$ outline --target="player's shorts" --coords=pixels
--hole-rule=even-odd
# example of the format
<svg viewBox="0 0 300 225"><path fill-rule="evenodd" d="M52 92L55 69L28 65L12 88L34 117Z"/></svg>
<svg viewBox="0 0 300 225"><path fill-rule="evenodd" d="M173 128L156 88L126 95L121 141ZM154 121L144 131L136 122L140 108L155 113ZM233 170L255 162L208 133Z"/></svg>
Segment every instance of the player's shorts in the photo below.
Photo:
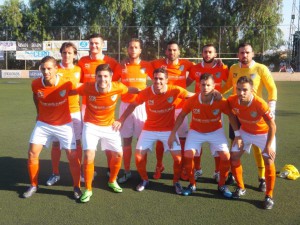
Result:
<svg viewBox="0 0 300 225"><path fill-rule="evenodd" d="M258 147L262 150L264 149L266 145L268 133L262 134L251 134L241 129L240 130L241 138L243 139L244 145L244 149L249 155L250 153L250 152L252 144ZM276 139L275 137L271 144L272 149L275 151L276 151ZM239 150L237 146L236 145L232 147L231 151L234 152L238 152ZM269 157L266 153L263 153L264 156Z"/></svg>
<svg viewBox="0 0 300 225"><path fill-rule="evenodd" d="M218 156L218 151L227 152L229 152L228 143L223 128L221 128L213 132L205 133L198 132L192 129L189 130L185 144L185 148L184 146L185 151L190 150L195 150L196 152L195 156L199 156L201 152L201 148L203 143L207 142L211 145L210 146L211 155L215 157Z"/></svg>
<svg viewBox="0 0 300 225"><path fill-rule="evenodd" d="M178 127L177 133L180 138L186 138L188 133L189 128L188 125L188 117L186 116L183 121L179 128ZM176 119L182 110L181 108L179 109L175 109L175 121Z"/></svg>
<svg viewBox="0 0 300 225"><path fill-rule="evenodd" d="M171 131L152 131L142 130L140 136L136 145L136 149L139 150L148 150L152 151L154 143L156 143L156 141L161 141L163 144L164 148L164 152L168 151L168 150L172 151L181 150L181 146L175 142L173 144L173 148L171 149L169 148L168 143L168 139L170 135ZM176 137L179 143L179 139L177 135L176 136Z"/></svg>
<svg viewBox="0 0 300 225"><path fill-rule="evenodd" d="M122 139L123 138L135 137L138 138L143 128L145 121L147 118L147 116L145 108L145 103L142 104L137 106L133 112L127 118L123 124L123 125L120 131ZM127 108L130 103L121 102L120 105L119 111L119 115L120 117Z"/></svg>
<svg viewBox="0 0 300 225"><path fill-rule="evenodd" d="M109 150L117 152L122 152L122 145L120 133L119 131L113 131L112 126L100 126L90 123L84 123L83 126L82 138L82 142L83 150L97 150L97 147L99 140L101 144L101 150Z"/></svg>
<svg viewBox="0 0 300 225"><path fill-rule="evenodd" d="M67 149L76 149L76 141L75 136L73 130L73 126L72 122L62 125L50 125L46 123L39 121L37 121L33 131L30 138L30 143L46 145L47 148L55 137L60 143L60 148Z"/></svg>

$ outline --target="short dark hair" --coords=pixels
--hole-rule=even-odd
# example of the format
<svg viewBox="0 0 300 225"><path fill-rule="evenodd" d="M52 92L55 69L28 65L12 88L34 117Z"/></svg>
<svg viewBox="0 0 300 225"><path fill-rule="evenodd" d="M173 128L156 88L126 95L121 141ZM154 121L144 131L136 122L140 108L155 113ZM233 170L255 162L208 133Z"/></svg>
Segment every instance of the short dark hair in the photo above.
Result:
<svg viewBox="0 0 300 225"><path fill-rule="evenodd" d="M140 39L136 38L131 38L129 42L128 43L127 47L129 47L129 44L132 42L138 42L140 46L141 49L142 47L142 41Z"/></svg>
<svg viewBox="0 0 300 225"><path fill-rule="evenodd" d="M72 47L74 51L74 54L77 54L77 48L74 43L70 42L64 42L61 47L60 50L61 55L62 53L65 48Z"/></svg>
<svg viewBox="0 0 300 225"><path fill-rule="evenodd" d="M176 44L178 47L179 49L179 45L178 42L174 40L170 40L167 44L167 46L174 44Z"/></svg>
<svg viewBox="0 0 300 225"><path fill-rule="evenodd" d="M103 42L104 40L103 36L99 33L93 33L95 34L91 34L89 37L89 40L93 38L100 38Z"/></svg>
<svg viewBox="0 0 300 225"><path fill-rule="evenodd" d="M241 84L248 83L252 86L253 86L253 80L250 78L246 76L244 76L240 77L237 81L237 84Z"/></svg>
<svg viewBox="0 0 300 225"><path fill-rule="evenodd" d="M214 76L212 74L208 73L205 73L200 76L200 81L205 80L212 79L214 82Z"/></svg>
<svg viewBox="0 0 300 225"><path fill-rule="evenodd" d="M217 51L215 46L213 44L209 43L207 44L205 44L202 48L202 53L204 49L204 48L208 47L212 47L216 50L214 51Z"/></svg>
<svg viewBox="0 0 300 225"><path fill-rule="evenodd" d="M111 77L113 74L113 73L112 69L111 69L109 64L101 64L99 65L98 65L95 71L95 75L96 74L101 71L108 71L110 74Z"/></svg>
<svg viewBox="0 0 300 225"><path fill-rule="evenodd" d="M253 51L251 44L250 43L242 42L244 43L240 43L238 47L238 51L240 48L243 48L247 46L250 46Z"/></svg>
<svg viewBox="0 0 300 225"><path fill-rule="evenodd" d="M57 60L52 56L45 56L45 57L41 59L40 64L43 64L49 61L53 62L53 65L56 66L57 66Z"/></svg>
<svg viewBox="0 0 300 225"><path fill-rule="evenodd" d="M166 79L168 78L168 73L166 69L162 67L160 68L158 68L153 71L153 75L159 73L163 73L164 74Z"/></svg>

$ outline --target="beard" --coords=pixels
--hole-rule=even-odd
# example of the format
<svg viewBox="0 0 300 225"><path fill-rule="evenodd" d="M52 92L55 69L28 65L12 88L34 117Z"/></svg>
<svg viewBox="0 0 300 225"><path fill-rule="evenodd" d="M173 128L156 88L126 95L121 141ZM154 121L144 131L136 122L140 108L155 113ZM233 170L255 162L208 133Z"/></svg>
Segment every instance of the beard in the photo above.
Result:
<svg viewBox="0 0 300 225"><path fill-rule="evenodd" d="M211 60L205 60L203 57L203 61L206 63L212 63L213 62L215 58L209 59Z"/></svg>

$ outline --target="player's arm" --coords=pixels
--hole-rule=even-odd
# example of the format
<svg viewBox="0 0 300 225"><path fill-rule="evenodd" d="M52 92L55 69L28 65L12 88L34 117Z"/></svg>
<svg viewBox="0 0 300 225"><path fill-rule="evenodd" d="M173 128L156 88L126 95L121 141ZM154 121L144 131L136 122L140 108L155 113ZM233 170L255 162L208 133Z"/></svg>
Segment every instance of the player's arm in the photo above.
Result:
<svg viewBox="0 0 300 225"><path fill-rule="evenodd" d="M193 92L187 92L187 94L185 98L189 98L195 95L195 93Z"/></svg>
<svg viewBox="0 0 300 225"><path fill-rule="evenodd" d="M37 116L39 114L38 103L38 98L36 93L33 93L33 101L35 105L37 113Z"/></svg>
<svg viewBox="0 0 300 225"><path fill-rule="evenodd" d="M229 71L228 79L227 79L226 83L222 86L221 91L222 94L225 94L231 90L233 86L233 78L232 71Z"/></svg>
<svg viewBox="0 0 300 225"><path fill-rule="evenodd" d="M168 145L171 150L173 147L173 143L176 142L178 143L176 144L180 144L179 140L176 137L176 133L182 123L183 123L185 116L188 114L182 110L176 119L175 124L172 131L171 131L170 135L168 139Z"/></svg>
<svg viewBox="0 0 300 225"><path fill-rule="evenodd" d="M71 89L68 93L69 97L71 95L78 95L79 94L78 89L84 84L82 83L78 83L76 88L75 89Z"/></svg>
<svg viewBox="0 0 300 225"><path fill-rule="evenodd" d="M188 76L186 80L186 87L188 87L192 84L194 80Z"/></svg>
<svg viewBox="0 0 300 225"><path fill-rule="evenodd" d="M112 126L113 130L117 131L120 130L124 122L127 118L134 110L137 106L139 104L135 103L130 103L132 104L129 104L127 108L123 113L119 119L113 122Z"/></svg>
<svg viewBox="0 0 300 225"><path fill-rule="evenodd" d="M138 94L141 90L139 88L133 87L128 87L128 93L133 94Z"/></svg>
<svg viewBox="0 0 300 225"><path fill-rule="evenodd" d="M276 153L274 149L273 149L271 145L275 138L276 128L276 126L275 121L271 112L269 110L263 117L269 128L267 138L266 145L262 153L263 155L265 154L269 156L272 161L276 160L275 159Z"/></svg>
<svg viewBox="0 0 300 225"><path fill-rule="evenodd" d="M228 117L230 124L232 127L234 131L235 137L232 143L232 147L233 146L237 145L239 149L243 147L243 140L242 140L238 125L237 117L231 112L228 115Z"/></svg>
<svg viewBox="0 0 300 225"><path fill-rule="evenodd" d="M273 78L270 72L267 67L264 67L263 69L263 73L261 79L262 77L262 81L267 90L268 94L268 104L270 108L270 109L274 116L275 116L276 105L277 97L277 88Z"/></svg>

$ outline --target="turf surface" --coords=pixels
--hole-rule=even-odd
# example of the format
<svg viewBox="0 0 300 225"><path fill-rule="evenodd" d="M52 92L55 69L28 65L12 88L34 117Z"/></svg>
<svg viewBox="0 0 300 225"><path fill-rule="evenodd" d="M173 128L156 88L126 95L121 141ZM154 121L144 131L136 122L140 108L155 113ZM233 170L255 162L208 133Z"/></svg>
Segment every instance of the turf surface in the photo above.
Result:
<svg viewBox="0 0 300 225"><path fill-rule="evenodd" d="M41 168L39 177L40 187L39 192L29 199L19 198L26 189L29 182L26 163L27 157L28 141L35 122L36 113L33 102L29 79L0 79L0 131L1 135L0 156L0 224L290 224L300 224L299 204L300 200L300 180L293 181L277 178L274 196L275 204L273 210L263 210L261 204L265 194L258 192L257 170L252 154L243 156L244 175L247 191L246 196L239 200L228 200L219 195L216 189L217 187L212 178L214 162L206 146L204 150L202 167L205 173L197 185L198 191L192 196L186 197L175 195L172 185L172 162L170 154L166 154L164 160L166 169L161 180L150 180L150 188L140 193L134 191L139 179L132 159L133 177L128 183L121 185L125 191L121 194L113 193L107 186L107 179L105 175L106 158L103 152L97 151L95 164L98 174L93 185L93 195L89 203L83 204L75 202L72 198L71 178L65 154L63 154L60 166L61 174L61 180L57 185L50 187L44 185L51 172L50 152L47 148L41 152L40 162ZM300 82L277 82L278 90L278 97L276 121L277 125L277 157L276 162L278 171L286 164L293 164L300 170L300 143L298 138L300 119L300 111L299 107L300 99L299 89ZM152 152L148 158L148 169L151 178L155 163L154 155ZM185 187L188 182L181 182ZM234 190L233 185L229 189Z"/></svg>

